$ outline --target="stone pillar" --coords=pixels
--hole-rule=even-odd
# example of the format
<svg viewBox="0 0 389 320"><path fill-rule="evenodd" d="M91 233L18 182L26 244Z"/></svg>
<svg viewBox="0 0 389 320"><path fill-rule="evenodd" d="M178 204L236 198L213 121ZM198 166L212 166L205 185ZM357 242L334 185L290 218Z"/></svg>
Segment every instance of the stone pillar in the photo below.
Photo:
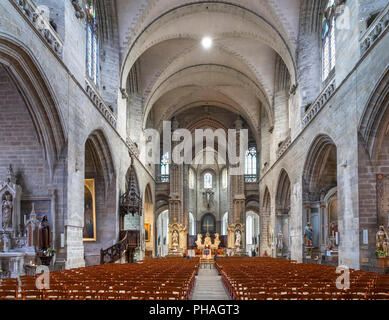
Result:
<svg viewBox="0 0 389 320"><path fill-rule="evenodd" d="M273 140L271 148L271 162L275 161L277 152L280 144L285 141L290 133L289 118L289 97L288 93L290 85L290 79L288 70L282 59L278 56L275 66L275 78L274 101L273 99L274 107L274 127L272 136Z"/></svg>
<svg viewBox="0 0 389 320"><path fill-rule="evenodd" d="M338 210L339 232L339 265L345 265L356 270L360 269L359 226L358 187L358 168L357 159L355 159L351 156L346 160L343 153L340 152L338 160L340 164L338 172ZM342 151L342 148L337 149Z"/></svg>
<svg viewBox="0 0 389 320"><path fill-rule="evenodd" d="M174 225L178 225L182 229L189 230L185 220L183 206L184 195L183 188L183 174L184 170L183 165L178 165L172 162L172 152L170 154L170 184L169 207L169 230ZM179 128L179 123L173 118L172 125L172 132ZM180 233L180 248L184 250L186 249L186 240L184 245L181 240L183 239ZM172 247L172 235L170 231L169 237L169 249L173 248ZM176 145L180 143L176 141L172 141L172 150L173 151Z"/></svg>
<svg viewBox="0 0 389 320"><path fill-rule="evenodd" d="M289 216L290 234L290 247L291 259L299 262L299 263L303 261L303 234L304 230L303 221L306 218L302 216L305 215L302 200L302 186L301 182L295 182L294 184L291 180L291 207Z"/></svg>
<svg viewBox="0 0 389 320"><path fill-rule="evenodd" d="M65 257L66 261L65 268L68 269L81 267L85 266L83 236L84 214L84 175L85 177L84 166L85 152L84 145L76 145L69 141L68 152L68 164L67 169L68 173L67 188L67 215L65 215L64 223L65 243L65 247L66 253Z"/></svg>
<svg viewBox="0 0 389 320"><path fill-rule="evenodd" d="M233 228L237 224L245 225L245 205L244 182L244 174L240 175L230 175L230 200L231 198L230 206L229 225ZM237 154L238 155L240 151L240 129L242 129L242 121L239 117L235 122L235 128L237 132L236 142ZM245 249L246 246L244 233L242 233L241 245L241 249ZM235 165L229 165L232 167L236 167Z"/></svg>
<svg viewBox="0 0 389 320"><path fill-rule="evenodd" d="M133 142L137 144L138 148L139 148L141 140L142 126L142 119L143 109L142 98L140 94L136 93L130 93L127 100L127 135Z"/></svg>

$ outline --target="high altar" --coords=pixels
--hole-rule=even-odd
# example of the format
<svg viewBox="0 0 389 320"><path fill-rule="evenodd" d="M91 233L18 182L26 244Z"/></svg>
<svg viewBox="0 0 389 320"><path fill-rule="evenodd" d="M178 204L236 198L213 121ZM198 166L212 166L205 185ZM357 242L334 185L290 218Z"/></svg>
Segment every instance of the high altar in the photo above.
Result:
<svg viewBox="0 0 389 320"><path fill-rule="evenodd" d="M213 244L209 233L207 233L204 239L204 244L202 240L202 235L200 234L197 235L197 241L195 242L197 246L197 249L202 250L207 249L216 250L218 249L220 244L219 235L218 233L215 233L215 239Z"/></svg>

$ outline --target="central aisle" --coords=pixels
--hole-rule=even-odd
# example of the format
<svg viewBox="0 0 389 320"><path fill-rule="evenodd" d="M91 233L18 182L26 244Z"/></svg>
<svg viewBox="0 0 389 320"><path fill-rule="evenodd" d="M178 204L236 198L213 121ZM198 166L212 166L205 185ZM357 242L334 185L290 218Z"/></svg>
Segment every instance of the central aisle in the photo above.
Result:
<svg viewBox="0 0 389 320"><path fill-rule="evenodd" d="M210 269L206 269L200 268L196 280L194 288L191 295L191 300L231 300L225 289L220 276L215 268Z"/></svg>

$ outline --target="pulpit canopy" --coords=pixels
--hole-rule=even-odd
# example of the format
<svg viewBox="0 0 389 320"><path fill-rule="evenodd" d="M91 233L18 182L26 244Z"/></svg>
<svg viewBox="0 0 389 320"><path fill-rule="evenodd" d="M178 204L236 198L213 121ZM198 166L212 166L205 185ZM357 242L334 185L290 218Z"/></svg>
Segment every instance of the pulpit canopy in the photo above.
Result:
<svg viewBox="0 0 389 320"><path fill-rule="evenodd" d="M125 193L120 196L120 214L124 216L130 213L133 215L137 214L142 215L142 198L141 198L133 164L131 163L130 169L129 169L127 189Z"/></svg>

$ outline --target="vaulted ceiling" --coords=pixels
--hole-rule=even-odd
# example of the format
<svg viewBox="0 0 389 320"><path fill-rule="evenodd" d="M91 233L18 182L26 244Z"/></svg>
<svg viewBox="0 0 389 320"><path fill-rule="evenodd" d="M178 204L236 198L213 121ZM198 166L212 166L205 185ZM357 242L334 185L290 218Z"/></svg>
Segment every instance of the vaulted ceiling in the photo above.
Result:
<svg viewBox="0 0 389 320"><path fill-rule="evenodd" d="M208 105L224 108L243 116L254 132L258 130L260 123L261 107L265 110L268 120L274 123L272 105L275 80L275 69L277 57L281 57L289 72L292 84L296 84L296 43L299 19L299 0L242 0L238 1L158 0L117 0L116 5L119 18L119 29L122 61L121 80L121 88L126 88L130 72L135 63L137 64L138 84L138 92L142 97L144 105L143 127L152 113L155 127L160 126L161 121L169 119L186 109ZM209 49L204 49L201 44L201 39L206 36L213 38L213 46Z"/></svg>

